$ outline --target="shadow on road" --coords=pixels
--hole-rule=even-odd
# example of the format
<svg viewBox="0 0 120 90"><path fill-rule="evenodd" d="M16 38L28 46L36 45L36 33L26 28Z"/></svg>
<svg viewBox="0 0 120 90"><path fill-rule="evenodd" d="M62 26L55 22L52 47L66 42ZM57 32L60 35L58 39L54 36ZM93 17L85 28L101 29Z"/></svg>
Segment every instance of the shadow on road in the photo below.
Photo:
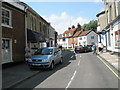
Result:
<svg viewBox="0 0 120 90"><path fill-rule="evenodd" d="M59 64L55 65L53 70L45 69L32 69L36 71L39 70L40 73L37 75L27 80L23 83L23 82L18 85L15 86L15 88L30 88L31 89L35 87L41 83L56 72L57 71L64 68L64 67L68 67L66 66L70 65L71 61L70 63L71 60L76 60L76 57L74 52L72 51L64 51L63 60L64 60L62 64Z"/></svg>

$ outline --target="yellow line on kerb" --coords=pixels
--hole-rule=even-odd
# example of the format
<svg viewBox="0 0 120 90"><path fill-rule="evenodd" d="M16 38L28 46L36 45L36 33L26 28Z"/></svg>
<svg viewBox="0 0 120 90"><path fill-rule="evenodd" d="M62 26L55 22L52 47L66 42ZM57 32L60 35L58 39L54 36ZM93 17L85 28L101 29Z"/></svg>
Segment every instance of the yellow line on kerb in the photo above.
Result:
<svg viewBox="0 0 120 90"><path fill-rule="evenodd" d="M119 78L118 74L117 74L108 66L109 65L104 62L106 61L102 61L104 60L98 56L97 56L109 69L110 70L111 70L114 75L119 79L120 79L120 76ZM118 71L118 73L119 73L119 72Z"/></svg>

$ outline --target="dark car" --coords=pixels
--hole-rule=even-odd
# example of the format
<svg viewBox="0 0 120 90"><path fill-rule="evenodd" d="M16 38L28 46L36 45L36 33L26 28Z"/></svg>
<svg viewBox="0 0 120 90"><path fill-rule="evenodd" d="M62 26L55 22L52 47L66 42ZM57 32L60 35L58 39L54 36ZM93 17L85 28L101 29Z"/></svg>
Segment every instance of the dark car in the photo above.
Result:
<svg viewBox="0 0 120 90"><path fill-rule="evenodd" d="M76 53L85 52L84 48L85 49L83 46L77 46L79 47L75 47L75 51Z"/></svg>
<svg viewBox="0 0 120 90"><path fill-rule="evenodd" d="M91 45L88 45L83 47L84 48L84 52L91 52L92 50L92 49Z"/></svg>
<svg viewBox="0 0 120 90"><path fill-rule="evenodd" d="M92 50L92 45L87 45L87 49L89 50L86 51L91 52Z"/></svg>

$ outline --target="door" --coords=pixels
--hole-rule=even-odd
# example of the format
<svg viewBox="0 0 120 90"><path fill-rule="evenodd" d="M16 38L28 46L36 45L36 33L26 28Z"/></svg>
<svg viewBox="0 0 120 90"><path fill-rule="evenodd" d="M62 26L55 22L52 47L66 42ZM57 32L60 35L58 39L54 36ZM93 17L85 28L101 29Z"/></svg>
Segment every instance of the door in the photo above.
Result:
<svg viewBox="0 0 120 90"><path fill-rule="evenodd" d="M5 63L12 62L12 47L11 40L9 39L2 39L2 64Z"/></svg>

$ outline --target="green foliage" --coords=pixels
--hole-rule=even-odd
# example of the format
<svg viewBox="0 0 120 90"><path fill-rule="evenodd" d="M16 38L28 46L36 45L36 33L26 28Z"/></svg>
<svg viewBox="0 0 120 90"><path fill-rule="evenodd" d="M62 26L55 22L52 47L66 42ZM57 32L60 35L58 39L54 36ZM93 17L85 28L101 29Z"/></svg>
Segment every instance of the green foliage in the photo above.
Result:
<svg viewBox="0 0 120 90"><path fill-rule="evenodd" d="M87 24L85 24L81 27L86 31L91 30L96 31L97 29L97 20L93 20L91 21Z"/></svg>

